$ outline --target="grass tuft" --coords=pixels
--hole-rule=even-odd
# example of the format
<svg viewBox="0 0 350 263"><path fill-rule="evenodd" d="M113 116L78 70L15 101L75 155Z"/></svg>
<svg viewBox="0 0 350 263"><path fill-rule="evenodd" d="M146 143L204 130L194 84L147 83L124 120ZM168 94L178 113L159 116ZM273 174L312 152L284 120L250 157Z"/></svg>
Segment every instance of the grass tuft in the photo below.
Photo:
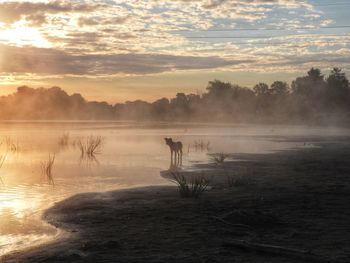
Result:
<svg viewBox="0 0 350 263"><path fill-rule="evenodd" d="M41 169L42 175L44 175L47 179L50 184L54 185L54 183L52 171L55 160L55 154L51 155L50 153L48 160L41 162Z"/></svg>
<svg viewBox="0 0 350 263"><path fill-rule="evenodd" d="M222 153L216 153L218 154L214 154L212 157L212 159L216 164L220 164L224 163L224 162L229 156L228 154Z"/></svg>
<svg viewBox="0 0 350 263"><path fill-rule="evenodd" d="M181 197L188 198L197 198L206 190L208 186L210 181L202 175L203 176L192 176L188 178L183 175L176 173L172 173L172 177L170 180L175 183L177 184L179 192Z"/></svg>
<svg viewBox="0 0 350 263"><path fill-rule="evenodd" d="M101 153L102 145L103 141L101 136L88 136L85 141L81 139L77 141L77 145L80 150L81 154L81 157L87 156L88 157L93 157L97 154Z"/></svg>

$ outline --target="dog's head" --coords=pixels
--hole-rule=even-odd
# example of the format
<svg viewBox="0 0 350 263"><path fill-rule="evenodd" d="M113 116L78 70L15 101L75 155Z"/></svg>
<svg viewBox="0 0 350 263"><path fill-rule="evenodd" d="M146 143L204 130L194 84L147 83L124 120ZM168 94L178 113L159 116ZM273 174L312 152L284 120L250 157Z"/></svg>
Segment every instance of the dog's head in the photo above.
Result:
<svg viewBox="0 0 350 263"><path fill-rule="evenodd" d="M165 141L167 145L170 145L172 142L172 138L164 138Z"/></svg>

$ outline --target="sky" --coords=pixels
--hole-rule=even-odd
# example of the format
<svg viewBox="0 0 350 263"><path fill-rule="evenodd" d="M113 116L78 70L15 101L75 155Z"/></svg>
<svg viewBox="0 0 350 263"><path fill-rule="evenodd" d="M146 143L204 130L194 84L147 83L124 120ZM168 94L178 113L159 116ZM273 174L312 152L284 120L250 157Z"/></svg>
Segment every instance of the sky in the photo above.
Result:
<svg viewBox="0 0 350 263"><path fill-rule="evenodd" d="M342 0L140 0L84 0L70 1L26 0L0 0L0 96L14 92L18 86L45 87L60 86L69 93L80 93L89 100L105 101L113 103L139 99L150 101L163 97L174 97L177 92L194 93L199 94L204 92L208 81L218 79L252 88L258 82L272 83L275 79L290 82L297 76L304 75L312 67L318 67L326 74L334 67L340 67L350 76L350 1Z"/></svg>

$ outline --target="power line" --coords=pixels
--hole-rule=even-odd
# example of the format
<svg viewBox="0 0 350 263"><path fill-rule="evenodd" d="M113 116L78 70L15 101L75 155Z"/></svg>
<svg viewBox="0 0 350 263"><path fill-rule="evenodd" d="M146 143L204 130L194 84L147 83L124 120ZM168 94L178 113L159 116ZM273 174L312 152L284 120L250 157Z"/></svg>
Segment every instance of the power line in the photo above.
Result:
<svg viewBox="0 0 350 263"><path fill-rule="evenodd" d="M341 25L337 26L325 26L314 28L306 27L288 28L290 29L282 28L239 28L219 29L206 29L200 30L202 29L196 30L187 29L181 30L173 30L170 32L220 32L239 31L281 31L300 30L310 30L329 29L337 29L350 28L350 25Z"/></svg>
<svg viewBox="0 0 350 263"><path fill-rule="evenodd" d="M261 42L257 43L243 42L232 42L232 44L237 45L272 45L272 46L276 45L292 44L289 42ZM302 44L292 46L304 46L314 44L314 45L323 44L336 44L334 45L345 44L350 45L350 43L346 43L343 41L315 41L313 42L306 42ZM288 47L290 47L289 45Z"/></svg>
<svg viewBox="0 0 350 263"><path fill-rule="evenodd" d="M350 37L350 35L338 34L331 34L333 35L327 34L322 35L318 34L287 34L289 35L270 36L183 36L189 39L267 39L272 38L287 37L291 37L310 36L315 36L334 37L342 36L346 37Z"/></svg>
<svg viewBox="0 0 350 263"><path fill-rule="evenodd" d="M317 4L313 4L311 5L317 7L322 6L339 6L346 5L350 5L350 4L348 1L347 3L345 2L341 3L333 3Z"/></svg>

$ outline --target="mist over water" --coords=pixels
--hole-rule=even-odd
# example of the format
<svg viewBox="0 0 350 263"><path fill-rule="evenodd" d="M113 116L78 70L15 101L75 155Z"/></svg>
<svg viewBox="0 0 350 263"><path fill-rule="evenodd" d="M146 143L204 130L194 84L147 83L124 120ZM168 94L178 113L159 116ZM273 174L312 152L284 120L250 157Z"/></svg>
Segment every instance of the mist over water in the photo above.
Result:
<svg viewBox="0 0 350 263"><path fill-rule="evenodd" d="M58 235L58 231L41 220L42 212L55 203L77 193L103 191L149 185L164 185L170 182L160 176L160 171L168 169L170 164L169 148L164 143L163 137L171 137L182 142L184 146L183 168L187 169L198 163L206 163L210 161L209 153L265 153L305 146L302 142L289 139L307 137L312 147L312 140L325 136L330 140L335 136L345 136L350 133L347 129L294 126L212 125L196 124L142 123L124 122L2 122L0 126L0 137L2 141L0 148L0 156L4 156L4 162L0 170L0 232L0 256L8 252L45 241ZM99 153L92 158L82 157L76 142L90 136L100 136L103 142ZM50 154L56 156L52 172L53 184L41 173L41 163L47 160ZM199 149L194 146L196 142L202 142L209 145L204 149ZM59 142L64 134L68 135L68 143Z"/></svg>
<svg viewBox="0 0 350 263"><path fill-rule="evenodd" d="M7 96L0 96L0 103L2 107L0 114L0 120L100 120L123 121L127 120L140 121L169 121L234 123L277 124L321 125L326 126L349 126L350 114L350 85L346 74L339 68L334 68L327 77L317 68L311 68L305 76L298 77L289 84L283 81L275 81L270 86L265 83L258 83L252 89L228 82L224 82L219 80L209 81L205 92L196 94L177 93L175 97L169 99L164 97L152 102L147 102L140 99L112 105L104 101L87 101L81 94L77 93L70 95L64 90L59 87L45 88L31 88L27 86L19 86L16 92Z"/></svg>

